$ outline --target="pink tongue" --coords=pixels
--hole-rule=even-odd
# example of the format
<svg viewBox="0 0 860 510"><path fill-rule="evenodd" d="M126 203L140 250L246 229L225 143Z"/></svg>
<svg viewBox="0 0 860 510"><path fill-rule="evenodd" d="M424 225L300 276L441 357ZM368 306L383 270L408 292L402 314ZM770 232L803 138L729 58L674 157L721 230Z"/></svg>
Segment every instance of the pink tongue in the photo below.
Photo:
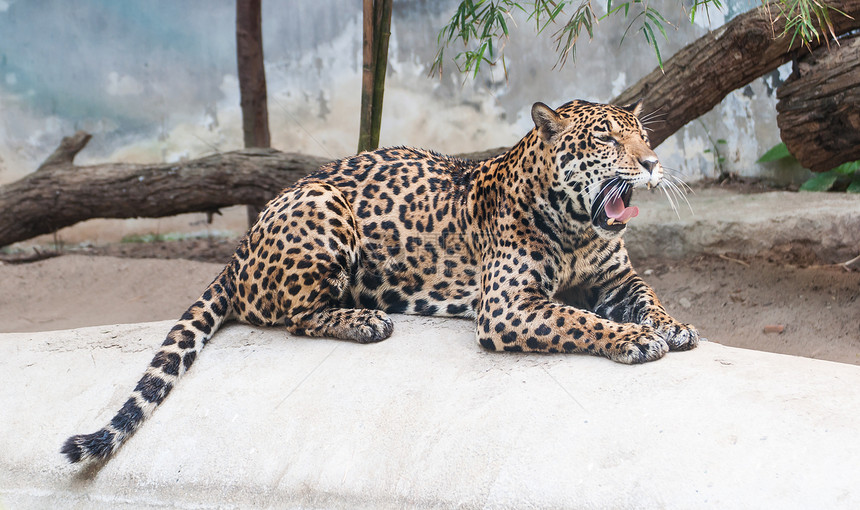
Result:
<svg viewBox="0 0 860 510"><path fill-rule="evenodd" d="M607 216L621 222L625 222L635 217L639 214L639 209L635 206L625 207L623 201L620 197L614 197L605 204L604 209Z"/></svg>

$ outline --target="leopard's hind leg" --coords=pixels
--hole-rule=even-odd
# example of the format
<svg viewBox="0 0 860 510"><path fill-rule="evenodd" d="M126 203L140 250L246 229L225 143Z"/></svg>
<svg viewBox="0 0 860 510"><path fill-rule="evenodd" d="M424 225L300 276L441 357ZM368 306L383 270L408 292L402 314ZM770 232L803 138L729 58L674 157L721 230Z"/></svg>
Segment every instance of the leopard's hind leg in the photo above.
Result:
<svg viewBox="0 0 860 510"><path fill-rule="evenodd" d="M344 194L334 186L325 182L311 181L287 191L269 205L247 237L247 250L237 273L238 313L240 319L255 324L276 324L282 321L291 333L308 336L330 337L363 343L379 341L389 337L394 326L386 314L379 310L344 308L342 304L355 274L360 254L360 236L353 210Z"/></svg>

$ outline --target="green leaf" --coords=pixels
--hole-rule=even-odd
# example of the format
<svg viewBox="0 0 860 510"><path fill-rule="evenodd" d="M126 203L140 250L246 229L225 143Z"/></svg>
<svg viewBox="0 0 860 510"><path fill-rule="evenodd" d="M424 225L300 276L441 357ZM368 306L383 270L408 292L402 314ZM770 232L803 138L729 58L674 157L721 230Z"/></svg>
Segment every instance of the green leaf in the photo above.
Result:
<svg viewBox="0 0 860 510"><path fill-rule="evenodd" d="M819 174L811 178L801 185L800 190L805 191L829 191L839 176L834 171L827 171Z"/></svg>
<svg viewBox="0 0 860 510"><path fill-rule="evenodd" d="M504 14L498 12L497 17L497 21L500 26L505 37L509 37L509 31L506 23L504 18Z"/></svg>
<svg viewBox="0 0 860 510"><path fill-rule="evenodd" d="M769 150L757 160L757 163L761 163L775 161L784 158L789 157L793 157L786 147L785 143L780 143L775 146Z"/></svg>
<svg viewBox="0 0 860 510"><path fill-rule="evenodd" d="M860 160L856 161L848 162L841 165L833 169L832 171L840 175L849 176L854 174L860 167Z"/></svg>
<svg viewBox="0 0 860 510"><path fill-rule="evenodd" d="M846 190L849 193L860 193L860 176L855 176L854 181L853 179Z"/></svg>
<svg viewBox="0 0 860 510"><path fill-rule="evenodd" d="M666 32L662 24L664 23L668 23L667 21L659 12L647 7L644 15L654 23L663 36L668 42L668 37Z"/></svg>
<svg viewBox="0 0 860 510"><path fill-rule="evenodd" d="M655 52L658 61L658 65L662 70L663 66L662 58L659 49L658 42L650 25L647 21L643 23L642 30L645 36L646 41L652 48Z"/></svg>

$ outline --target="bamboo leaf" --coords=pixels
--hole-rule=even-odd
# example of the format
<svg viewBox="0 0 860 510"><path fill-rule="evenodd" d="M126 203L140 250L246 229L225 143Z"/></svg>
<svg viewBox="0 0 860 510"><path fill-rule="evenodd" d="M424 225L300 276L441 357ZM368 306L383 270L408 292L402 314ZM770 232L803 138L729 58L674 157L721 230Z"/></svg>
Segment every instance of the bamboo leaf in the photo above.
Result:
<svg viewBox="0 0 860 510"><path fill-rule="evenodd" d="M756 163L761 163L775 161L784 158L789 157L793 157L786 147L785 143L781 142L769 150L758 159Z"/></svg>
<svg viewBox="0 0 860 510"><path fill-rule="evenodd" d="M828 171L816 175L805 182L801 185L800 190L805 191L829 191L839 176L834 171Z"/></svg>
<svg viewBox="0 0 860 510"><path fill-rule="evenodd" d="M658 44L654 33L649 23L647 21L643 22L642 30L645 35L646 42L653 48L657 57L659 67L662 69L662 58L660 53Z"/></svg>
<svg viewBox="0 0 860 510"><path fill-rule="evenodd" d="M654 16L651 12L646 12L646 17L652 20L652 22L658 29L668 42L668 37L662 25L661 21Z"/></svg>
<svg viewBox="0 0 860 510"><path fill-rule="evenodd" d="M841 165L833 169L832 171L839 175L848 176L853 175L860 167L860 160L856 161L848 162Z"/></svg>
<svg viewBox="0 0 860 510"><path fill-rule="evenodd" d="M503 33L505 37L508 37L509 35L508 27L504 18L504 14L500 13L497 16L497 21L502 30Z"/></svg>

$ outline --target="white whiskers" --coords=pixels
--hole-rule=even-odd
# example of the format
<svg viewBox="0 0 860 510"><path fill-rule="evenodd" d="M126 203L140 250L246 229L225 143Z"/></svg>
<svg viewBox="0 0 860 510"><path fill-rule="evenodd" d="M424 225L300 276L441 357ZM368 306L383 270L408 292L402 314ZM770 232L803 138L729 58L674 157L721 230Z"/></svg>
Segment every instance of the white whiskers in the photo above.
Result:
<svg viewBox="0 0 860 510"><path fill-rule="evenodd" d="M692 192L692 188L688 185L679 177L670 173L670 170L664 167L664 177L661 183L666 185L661 187L663 192L667 198L673 211L680 220L680 215L678 207L682 199L685 202L691 213L694 214L692 207L687 198L687 193Z"/></svg>
<svg viewBox="0 0 860 510"><path fill-rule="evenodd" d="M615 176L608 179L592 182L584 187L584 191L590 195L597 189L597 196L592 207L592 216L595 217L605 211L606 204L623 197L633 185L621 176ZM665 196L673 212L680 219L680 206L683 202L691 213L695 213L687 197L688 193L693 193L692 188L681 178L673 173L672 169L663 168L663 177L658 187ZM602 196L599 190L608 190Z"/></svg>
<svg viewBox="0 0 860 510"><path fill-rule="evenodd" d="M661 113L662 107L643 115L639 119L642 125L645 129L650 130L649 126L658 123L662 123L668 115L667 113Z"/></svg>
<svg viewBox="0 0 860 510"><path fill-rule="evenodd" d="M591 194L593 190L592 189L593 186L597 186L598 188L602 187L602 185L608 181L610 182L618 179L618 177L614 177L607 180L596 181L589 184L584 188L584 191L589 194Z"/></svg>
<svg viewBox="0 0 860 510"><path fill-rule="evenodd" d="M593 214L595 215L599 214L604 210L607 203L621 197L627 190L630 185L628 182L618 177L614 177L609 180L606 186L612 188L609 192L602 196L596 210Z"/></svg>

